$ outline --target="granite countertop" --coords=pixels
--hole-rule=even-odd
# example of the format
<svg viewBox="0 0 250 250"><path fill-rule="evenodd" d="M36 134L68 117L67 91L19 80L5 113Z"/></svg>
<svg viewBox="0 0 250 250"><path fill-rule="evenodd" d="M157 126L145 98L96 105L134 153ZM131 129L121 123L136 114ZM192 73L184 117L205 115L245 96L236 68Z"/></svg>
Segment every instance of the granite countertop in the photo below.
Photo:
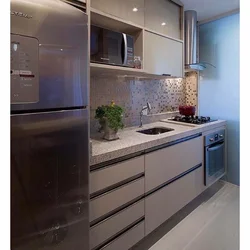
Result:
<svg viewBox="0 0 250 250"><path fill-rule="evenodd" d="M120 139L113 141L107 141L102 139L101 134L91 135L92 147L92 154L90 157L90 165L93 165L110 160L138 152L157 146L176 140L199 133L221 126L225 125L227 121L220 120L202 125L187 124L183 125L183 123L171 121L167 119L161 121L143 125L143 128L133 127L127 128L118 132ZM136 131L154 127L162 127L171 128L175 130L158 135L147 135L140 133L136 132Z"/></svg>

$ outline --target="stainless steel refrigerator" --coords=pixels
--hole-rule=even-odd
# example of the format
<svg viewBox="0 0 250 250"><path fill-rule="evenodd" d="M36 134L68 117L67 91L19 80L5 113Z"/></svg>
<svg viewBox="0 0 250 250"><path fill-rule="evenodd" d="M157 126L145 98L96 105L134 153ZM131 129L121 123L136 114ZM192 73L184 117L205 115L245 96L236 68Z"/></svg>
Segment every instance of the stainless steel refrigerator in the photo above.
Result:
<svg viewBox="0 0 250 250"><path fill-rule="evenodd" d="M88 38L87 15L82 11L60 0L11 0L11 42L10 46L11 60L11 198L11 250L84 250L89 248L88 187L89 159L88 82L87 72L88 58L87 54Z"/></svg>

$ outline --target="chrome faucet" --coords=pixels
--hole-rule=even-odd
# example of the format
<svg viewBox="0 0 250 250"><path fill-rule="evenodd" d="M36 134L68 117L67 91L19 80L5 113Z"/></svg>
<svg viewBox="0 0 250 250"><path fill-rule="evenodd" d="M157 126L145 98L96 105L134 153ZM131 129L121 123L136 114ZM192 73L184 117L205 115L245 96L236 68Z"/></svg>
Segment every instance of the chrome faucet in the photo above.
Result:
<svg viewBox="0 0 250 250"><path fill-rule="evenodd" d="M148 101L146 106L143 106L143 107L140 113L140 123L139 127L142 127L143 126L142 121L142 117L144 112L142 111L148 110L150 113L151 107L151 106L149 102Z"/></svg>

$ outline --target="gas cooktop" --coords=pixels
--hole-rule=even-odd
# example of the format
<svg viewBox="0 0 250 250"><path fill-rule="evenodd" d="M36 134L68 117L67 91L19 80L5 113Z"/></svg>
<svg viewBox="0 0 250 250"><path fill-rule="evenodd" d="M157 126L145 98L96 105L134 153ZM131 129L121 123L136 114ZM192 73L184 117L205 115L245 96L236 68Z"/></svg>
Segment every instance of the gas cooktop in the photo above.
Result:
<svg viewBox="0 0 250 250"><path fill-rule="evenodd" d="M211 120L210 117L198 116L183 116L179 115L169 119L170 120L180 122L189 123L199 125L205 124L210 122L217 121L215 120Z"/></svg>

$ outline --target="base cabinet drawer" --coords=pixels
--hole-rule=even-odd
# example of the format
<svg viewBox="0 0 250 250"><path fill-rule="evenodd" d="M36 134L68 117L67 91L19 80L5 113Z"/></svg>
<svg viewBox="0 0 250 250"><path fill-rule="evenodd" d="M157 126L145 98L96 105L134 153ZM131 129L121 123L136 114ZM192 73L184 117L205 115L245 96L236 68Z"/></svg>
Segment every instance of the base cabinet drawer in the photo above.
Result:
<svg viewBox="0 0 250 250"><path fill-rule="evenodd" d="M175 145L174 145L145 155L145 192L147 192L166 182L175 177L196 166L197 165L202 163L203 155L203 141L201 136Z"/></svg>
<svg viewBox="0 0 250 250"><path fill-rule="evenodd" d="M204 171L203 166L200 167L181 178L166 186L145 198L145 234L147 235L163 223L182 208L186 205L203 191L205 190L204 181Z"/></svg>
<svg viewBox="0 0 250 250"><path fill-rule="evenodd" d="M144 195L144 177L142 177L138 179L125 185L107 193L102 195L95 198L90 201L90 220L91 222L111 212L141 196Z"/></svg>
<svg viewBox="0 0 250 250"><path fill-rule="evenodd" d="M144 199L140 201L119 212L108 219L103 221L92 227L91 226L90 233L90 249L93 249L99 246L106 241L110 240L109 239L128 227L136 221L143 217L144 217Z"/></svg>
<svg viewBox="0 0 250 250"><path fill-rule="evenodd" d="M102 248L100 249L103 250L127 250L144 238L144 225L145 227L144 221L142 221L126 232L119 237Z"/></svg>
<svg viewBox="0 0 250 250"><path fill-rule="evenodd" d="M139 174L144 173L144 156L140 156L135 158L131 159L115 164L106 167L102 169L91 171L90 176L90 194L97 192L123 181Z"/></svg>

